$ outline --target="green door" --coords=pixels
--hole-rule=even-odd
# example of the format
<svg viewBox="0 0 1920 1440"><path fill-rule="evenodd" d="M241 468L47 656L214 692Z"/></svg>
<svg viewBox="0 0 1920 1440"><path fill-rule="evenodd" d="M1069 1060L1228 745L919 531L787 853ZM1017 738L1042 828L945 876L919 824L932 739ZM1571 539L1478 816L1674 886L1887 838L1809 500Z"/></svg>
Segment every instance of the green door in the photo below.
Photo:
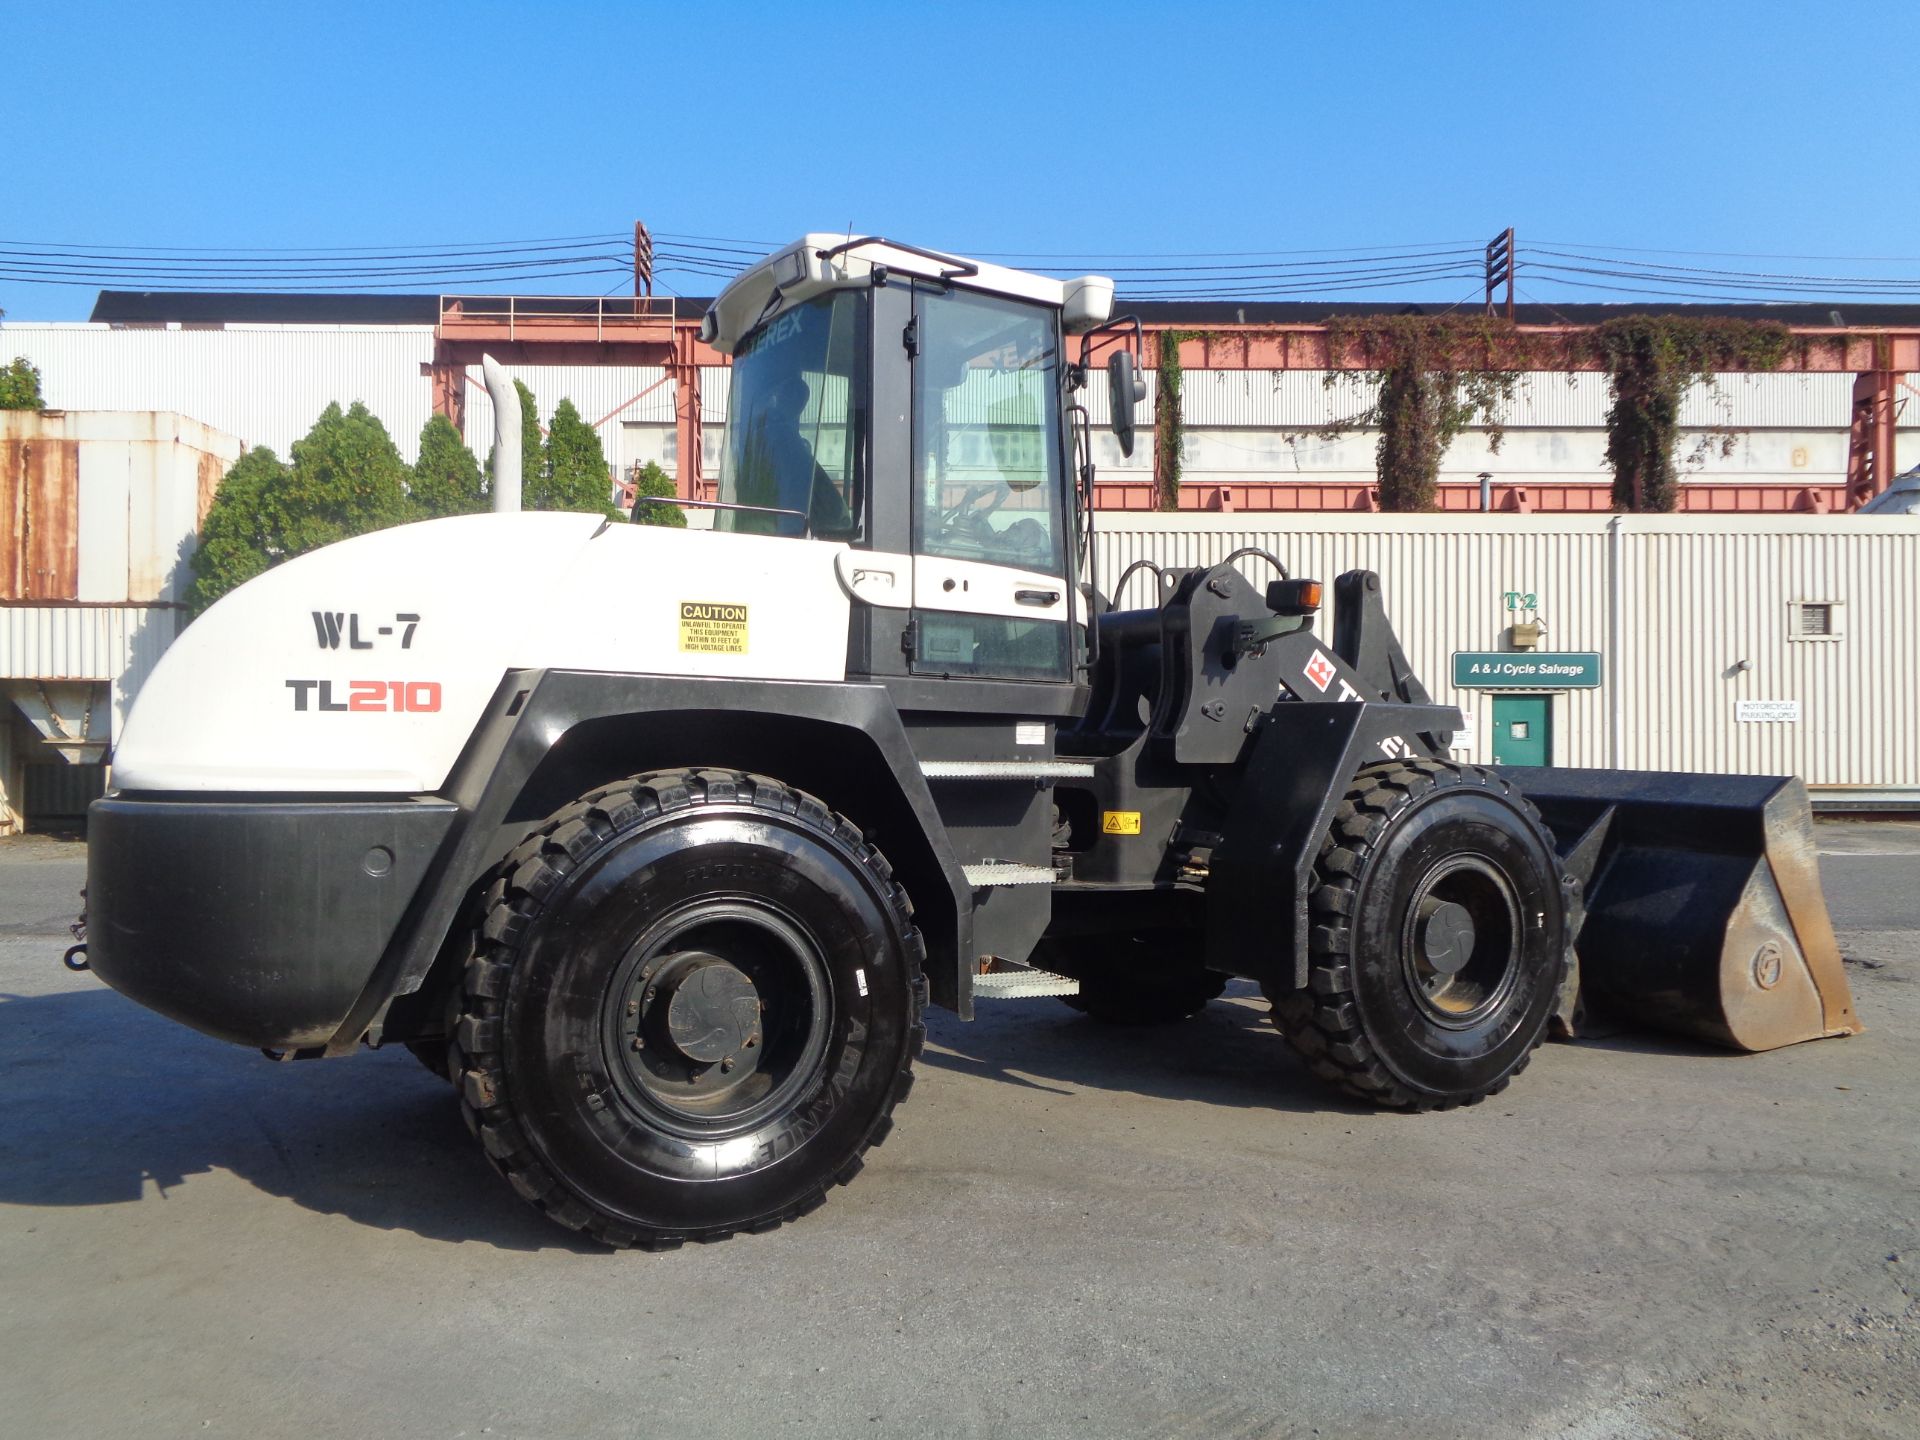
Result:
<svg viewBox="0 0 1920 1440"><path fill-rule="evenodd" d="M1551 764L1550 707L1551 696L1497 694L1492 697L1493 737L1493 758L1495 765L1546 766Z"/></svg>

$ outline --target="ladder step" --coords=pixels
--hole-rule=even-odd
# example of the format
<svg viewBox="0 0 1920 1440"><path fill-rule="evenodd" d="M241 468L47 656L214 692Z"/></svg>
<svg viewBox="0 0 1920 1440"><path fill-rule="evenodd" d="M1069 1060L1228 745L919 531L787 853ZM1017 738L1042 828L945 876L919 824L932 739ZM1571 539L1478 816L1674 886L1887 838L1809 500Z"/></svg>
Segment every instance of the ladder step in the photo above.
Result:
<svg viewBox="0 0 1920 1440"><path fill-rule="evenodd" d="M920 762L923 775L930 780L1025 780L1090 778L1096 773L1092 762L1052 760L953 761L929 760Z"/></svg>
<svg viewBox="0 0 1920 1440"><path fill-rule="evenodd" d="M1074 995L1079 993L1080 981L1037 969L1015 969L980 974L973 977L973 993L976 998L1009 999Z"/></svg>
<svg viewBox="0 0 1920 1440"><path fill-rule="evenodd" d="M1047 884L1052 885L1056 880L1056 872L1049 866L1038 866L1004 862L984 862L963 866L963 872L969 884L977 888Z"/></svg>

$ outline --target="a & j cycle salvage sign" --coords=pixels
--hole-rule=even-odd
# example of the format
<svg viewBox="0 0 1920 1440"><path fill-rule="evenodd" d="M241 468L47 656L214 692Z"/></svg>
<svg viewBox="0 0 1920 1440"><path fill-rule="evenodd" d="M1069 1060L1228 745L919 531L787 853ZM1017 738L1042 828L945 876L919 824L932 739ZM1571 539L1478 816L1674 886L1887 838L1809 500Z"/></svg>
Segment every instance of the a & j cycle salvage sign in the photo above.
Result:
<svg viewBox="0 0 1920 1440"><path fill-rule="evenodd" d="M1598 687L1601 683L1601 656L1593 652L1453 652L1452 677L1455 688L1569 689Z"/></svg>

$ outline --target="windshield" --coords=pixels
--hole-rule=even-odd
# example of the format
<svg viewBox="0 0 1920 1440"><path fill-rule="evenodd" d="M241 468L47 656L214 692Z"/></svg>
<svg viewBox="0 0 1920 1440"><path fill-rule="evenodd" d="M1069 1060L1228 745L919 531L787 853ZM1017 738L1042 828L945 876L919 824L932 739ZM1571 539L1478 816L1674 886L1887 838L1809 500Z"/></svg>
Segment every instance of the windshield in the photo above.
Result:
<svg viewBox="0 0 1920 1440"><path fill-rule="evenodd" d="M866 295L860 291L838 291L792 308L748 336L734 356L718 497L721 502L761 509L717 512L714 528L733 532L848 539L858 535L862 505L866 415L863 387Z"/></svg>
<svg viewBox="0 0 1920 1440"><path fill-rule="evenodd" d="M965 292L922 295L918 308L919 353L915 368L915 421L918 450L918 548L920 553L1064 574L1057 348L1052 315L1036 306Z"/></svg>

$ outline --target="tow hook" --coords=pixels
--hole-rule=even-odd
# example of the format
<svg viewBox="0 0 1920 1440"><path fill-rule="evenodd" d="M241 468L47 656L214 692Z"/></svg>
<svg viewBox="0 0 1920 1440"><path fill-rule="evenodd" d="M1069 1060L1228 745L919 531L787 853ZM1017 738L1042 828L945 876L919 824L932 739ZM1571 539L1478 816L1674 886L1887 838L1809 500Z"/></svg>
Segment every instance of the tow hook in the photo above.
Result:
<svg viewBox="0 0 1920 1440"><path fill-rule="evenodd" d="M75 972L84 972L90 969L87 953L87 925L86 890L83 886L81 894L83 908L76 920L70 924L69 929L77 943L67 949L63 957L63 963L68 970Z"/></svg>

